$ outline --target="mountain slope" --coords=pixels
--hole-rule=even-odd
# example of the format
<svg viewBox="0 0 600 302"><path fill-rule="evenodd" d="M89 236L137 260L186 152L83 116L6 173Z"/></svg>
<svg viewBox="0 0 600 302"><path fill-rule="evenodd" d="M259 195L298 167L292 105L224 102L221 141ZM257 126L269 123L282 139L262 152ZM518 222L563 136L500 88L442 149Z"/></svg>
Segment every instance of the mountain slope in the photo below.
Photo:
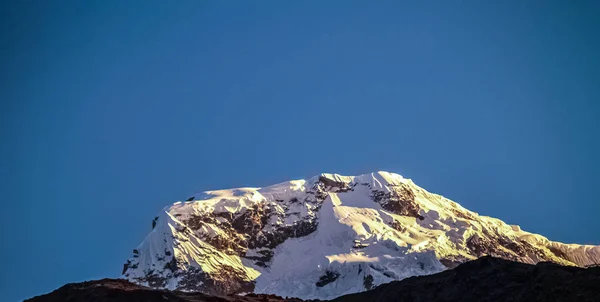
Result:
<svg viewBox="0 0 600 302"><path fill-rule="evenodd" d="M120 279L103 279L99 280L67 284L56 290L50 293L25 300L25 302L139 302L205 302L278 302L282 301L291 302L302 302L298 299L286 299L271 295L224 296L212 296L200 293L190 293L174 291L158 290L145 287Z"/></svg>
<svg viewBox="0 0 600 302"><path fill-rule="evenodd" d="M456 268L433 275L421 277L414 277L382 285L370 291L348 295L337 298L332 302L358 302L367 301L376 302L409 301L413 302L448 301L476 301L481 302L490 301L569 301L598 301L600 294L600 267L585 269L557 265L552 263L545 262L534 265L525 264L486 256L460 265Z"/></svg>
<svg viewBox="0 0 600 302"><path fill-rule="evenodd" d="M342 295L367 290L381 284L413 276L432 274L485 255L526 263L550 261L565 265L586 267L600 263L600 247L552 242L540 235L528 233L494 218L478 215L441 196L430 193L397 174L378 172L351 177L325 173L307 180L290 181L263 188L243 188L205 192L165 208L153 221L153 229L124 266L123 277L133 282L155 288L175 289L213 294L229 294L243 292L267 293L311 299L329 299Z"/></svg>
<svg viewBox="0 0 600 302"><path fill-rule="evenodd" d="M600 294L600 267L586 269L557 265L545 262L534 266L485 256L476 260L462 264L455 268L433 275L414 277L382 285L369 291L342 296L333 301L338 302L370 301L377 302L406 301L416 302L421 301L489 301L597 301ZM266 301L302 301L297 299L288 299L271 295L221 296L210 296L200 293L173 292L161 290L156 290L134 284L124 280L104 279L95 281L68 284L50 293L27 300L25 302L59 302L142 301L146 302L159 301L251 302Z"/></svg>

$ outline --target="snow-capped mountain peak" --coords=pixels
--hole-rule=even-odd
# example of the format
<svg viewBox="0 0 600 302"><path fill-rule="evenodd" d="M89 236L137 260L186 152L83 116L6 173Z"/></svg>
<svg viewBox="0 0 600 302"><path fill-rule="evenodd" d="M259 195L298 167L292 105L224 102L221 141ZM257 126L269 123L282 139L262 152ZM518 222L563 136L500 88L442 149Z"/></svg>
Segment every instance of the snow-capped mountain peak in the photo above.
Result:
<svg viewBox="0 0 600 302"><path fill-rule="evenodd" d="M153 228L124 266L123 277L146 286L219 294L250 292L309 298L328 299L341 295L366 290L380 284L413 276L435 273L485 254L526 263L551 261L566 265L587 266L600 264L600 246L565 244L551 241L540 235L529 233L491 217L481 216L440 195L430 193L398 174L381 171L357 176L346 176L324 173L305 180L295 180L261 188L242 188L202 192L165 208L152 220Z"/></svg>

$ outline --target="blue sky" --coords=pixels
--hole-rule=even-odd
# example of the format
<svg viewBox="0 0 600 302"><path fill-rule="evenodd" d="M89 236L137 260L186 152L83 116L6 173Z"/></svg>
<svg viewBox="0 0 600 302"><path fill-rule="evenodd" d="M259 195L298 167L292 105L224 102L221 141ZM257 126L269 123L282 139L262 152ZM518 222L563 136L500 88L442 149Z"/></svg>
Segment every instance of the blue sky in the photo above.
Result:
<svg viewBox="0 0 600 302"><path fill-rule="evenodd" d="M123 263L151 228L151 219L164 206L203 190L245 186L259 186L331 172L351 175L381 170L402 174L428 190L445 195L472 210L564 242L600 244L598 185L600 181L600 33L600 6L590 1L464 1L418 3L339 1L230 1L224 2L184 1L175 6L162 0L139 3L124 1L16 1L2 4L1 15L0 166L2 205L1 292L8 302L48 292L68 282L119 276Z"/></svg>

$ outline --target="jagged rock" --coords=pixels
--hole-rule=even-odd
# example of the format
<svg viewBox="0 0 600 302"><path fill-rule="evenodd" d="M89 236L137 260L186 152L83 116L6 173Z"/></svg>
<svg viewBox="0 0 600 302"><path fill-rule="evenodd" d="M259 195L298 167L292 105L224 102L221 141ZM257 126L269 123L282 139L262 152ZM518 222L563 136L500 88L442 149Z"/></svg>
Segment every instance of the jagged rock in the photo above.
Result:
<svg viewBox="0 0 600 302"><path fill-rule="evenodd" d="M318 281L314 284L318 287L322 287L326 285L335 281L340 275L339 273L331 271L326 271L326 273L320 277Z"/></svg>

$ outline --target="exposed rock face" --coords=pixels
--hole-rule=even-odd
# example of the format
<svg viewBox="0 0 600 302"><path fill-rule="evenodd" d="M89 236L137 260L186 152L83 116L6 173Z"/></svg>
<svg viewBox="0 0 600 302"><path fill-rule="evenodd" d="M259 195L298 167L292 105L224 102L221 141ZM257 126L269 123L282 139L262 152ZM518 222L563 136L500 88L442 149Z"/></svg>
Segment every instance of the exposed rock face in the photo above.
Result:
<svg viewBox="0 0 600 302"><path fill-rule="evenodd" d="M318 287L322 287L326 285L335 281L340 275L339 273L331 271L326 271L326 273L322 276L319 279L315 284Z"/></svg>
<svg viewBox="0 0 600 302"><path fill-rule="evenodd" d="M550 241L542 236L525 232L494 218L478 215L441 196L430 193L397 174L378 172L354 177L324 174L305 180L291 181L264 188L244 188L204 192L166 208L152 220L152 230L123 267L123 276L128 280L154 288L196 291L213 294L231 294L244 292L267 293L304 298L327 299L372 288L380 284L413 276L435 273L485 255L527 263L550 261L562 264L585 267L600 264L600 246L568 245Z"/></svg>
<svg viewBox="0 0 600 302"><path fill-rule="evenodd" d="M373 200L381 205L382 208L398 215L419 218L421 221L424 217L419 214L420 209L415 199L415 195L409 186L404 184L403 184L393 186L393 189L388 192L379 190L372 190L372 196Z"/></svg>

